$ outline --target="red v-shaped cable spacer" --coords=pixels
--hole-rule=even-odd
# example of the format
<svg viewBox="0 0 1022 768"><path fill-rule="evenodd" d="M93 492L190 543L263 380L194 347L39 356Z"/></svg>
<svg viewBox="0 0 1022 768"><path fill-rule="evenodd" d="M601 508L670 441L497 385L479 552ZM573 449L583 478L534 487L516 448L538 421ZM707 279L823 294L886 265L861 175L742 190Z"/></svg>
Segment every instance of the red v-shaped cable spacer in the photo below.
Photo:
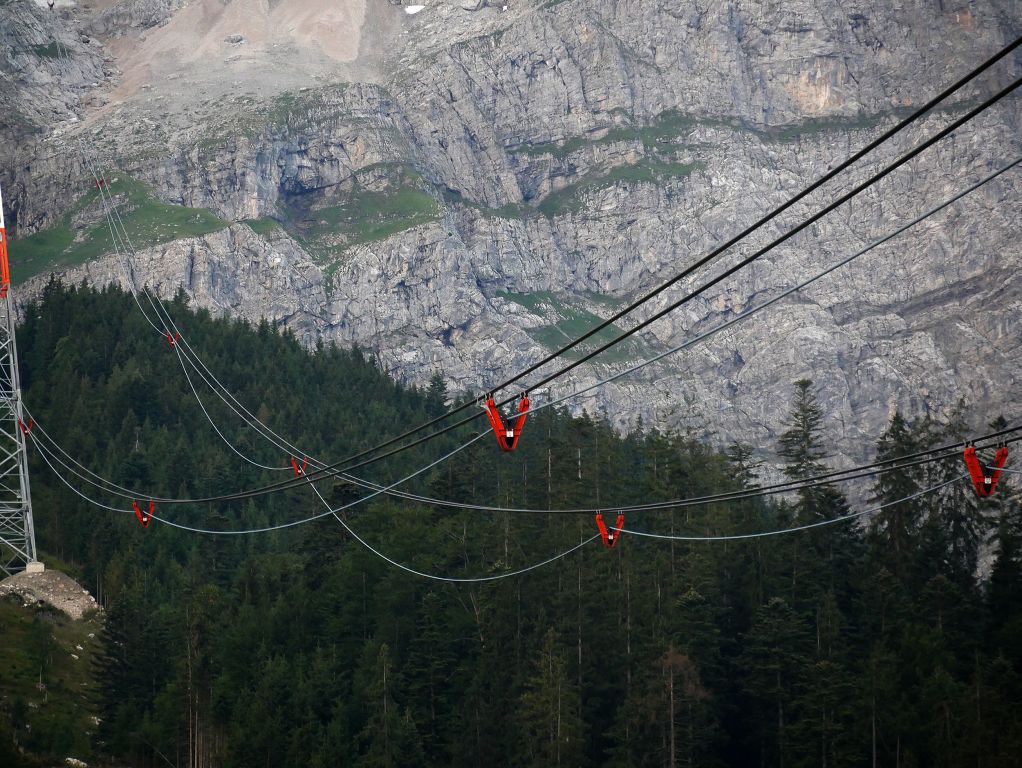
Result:
<svg viewBox="0 0 1022 768"><path fill-rule="evenodd" d="M152 518L152 514L155 508L155 503L151 499L147 512L142 511L137 501L133 501L133 509L139 522L143 528L147 528Z"/></svg>
<svg viewBox="0 0 1022 768"><path fill-rule="evenodd" d="M620 532L624 525L624 514L618 514L615 524L612 530L608 529L603 518L603 513L597 513L596 518L597 525L603 545L608 549L612 549L617 543L620 537Z"/></svg>

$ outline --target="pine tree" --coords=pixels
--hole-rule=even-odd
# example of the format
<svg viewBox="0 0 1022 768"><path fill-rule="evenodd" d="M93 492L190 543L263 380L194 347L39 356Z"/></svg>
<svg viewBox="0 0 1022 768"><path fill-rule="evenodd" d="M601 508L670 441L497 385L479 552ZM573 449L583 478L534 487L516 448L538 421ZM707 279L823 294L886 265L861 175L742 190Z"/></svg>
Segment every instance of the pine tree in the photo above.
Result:
<svg viewBox="0 0 1022 768"><path fill-rule="evenodd" d="M928 515L924 525L923 536L925 549L923 568L935 566L949 578L966 588L974 587L980 544L990 527L983 510L988 503L981 504L964 475L966 471L960 455L932 465L927 480L929 485L948 483L936 493L927 495ZM945 426L934 438L948 440L964 440L970 433L965 421L965 403L959 402Z"/></svg>
<svg viewBox="0 0 1022 768"><path fill-rule="evenodd" d="M791 555L789 560L791 600L795 610L803 610L811 606L815 609L815 601L824 590L835 591L846 583L850 565L854 561L857 538L847 525L839 524L812 529L807 534L791 536ZM823 415L812 389L812 380L804 379L795 382L795 398L787 421L788 429L779 437L780 455L786 461L783 471L791 480L801 480L826 472L825 455L822 445ZM826 483L809 488L799 489L794 519L796 523L808 524L848 516L849 506L841 494L832 484Z"/></svg>
<svg viewBox="0 0 1022 768"><path fill-rule="evenodd" d="M779 436L779 455L786 461L782 471L789 479L797 481L826 472L827 468L823 462L827 457L822 441L823 423L823 412L812 389L813 383L810 379L802 379L795 382L795 396L790 413L785 423L788 428ZM798 490L797 522L811 522L818 519L837 517L847 513L847 505L840 494L831 483Z"/></svg>
<svg viewBox="0 0 1022 768"><path fill-rule="evenodd" d="M916 499L899 501L917 493L922 488L913 467L880 473L877 477L873 500L885 505L870 521L871 542L878 562L901 579L907 578L915 559L914 554L914 539L919 527L923 512L923 503ZM917 434L897 411L877 445L877 461L885 461L918 452L921 448Z"/></svg>

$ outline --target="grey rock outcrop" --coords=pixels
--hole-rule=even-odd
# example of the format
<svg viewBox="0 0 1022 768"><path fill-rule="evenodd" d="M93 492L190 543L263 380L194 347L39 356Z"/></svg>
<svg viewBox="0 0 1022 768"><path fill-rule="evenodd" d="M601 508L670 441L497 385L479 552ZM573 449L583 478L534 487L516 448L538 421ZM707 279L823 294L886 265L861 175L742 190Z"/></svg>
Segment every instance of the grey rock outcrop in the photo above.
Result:
<svg viewBox="0 0 1022 768"><path fill-rule="evenodd" d="M136 34L165 22L184 4L184 0L130 0L126 2L121 2L105 9L89 19L87 28L92 34L120 36L127 34Z"/></svg>
<svg viewBox="0 0 1022 768"><path fill-rule="evenodd" d="M23 572L0 581L0 599L10 595L17 595L28 605L36 603L44 603L66 614L75 621L83 619L88 612L101 610L95 599L73 579L60 571L47 570L42 572L34 573Z"/></svg>
<svg viewBox="0 0 1022 768"><path fill-rule="evenodd" d="M4 139L5 167L10 160L13 149L37 132L47 132L55 126L81 114L86 107L100 99L99 88L113 72L112 63L99 41L82 32L77 10L59 7L51 11L46 5L23 1L0 3L0 134Z"/></svg>

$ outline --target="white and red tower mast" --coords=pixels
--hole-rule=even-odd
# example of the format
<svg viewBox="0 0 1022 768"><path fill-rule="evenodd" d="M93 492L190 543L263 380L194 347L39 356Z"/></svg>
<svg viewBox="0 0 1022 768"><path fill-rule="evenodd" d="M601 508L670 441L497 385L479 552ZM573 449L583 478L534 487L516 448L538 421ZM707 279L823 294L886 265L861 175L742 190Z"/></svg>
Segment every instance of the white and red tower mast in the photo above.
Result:
<svg viewBox="0 0 1022 768"><path fill-rule="evenodd" d="M11 284L2 196L0 189L0 577L25 570L36 571L43 570L37 559L26 450L26 436L30 425L25 422L23 414L15 333L16 317L10 289Z"/></svg>

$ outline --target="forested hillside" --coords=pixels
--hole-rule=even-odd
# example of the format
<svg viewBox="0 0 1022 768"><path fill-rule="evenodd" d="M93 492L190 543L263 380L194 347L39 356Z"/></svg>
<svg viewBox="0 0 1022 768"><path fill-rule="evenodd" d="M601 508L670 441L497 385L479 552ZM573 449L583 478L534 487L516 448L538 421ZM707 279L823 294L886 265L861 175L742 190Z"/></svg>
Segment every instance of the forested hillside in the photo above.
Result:
<svg viewBox="0 0 1022 768"><path fill-rule="evenodd" d="M135 766L727 766L1014 766L1022 749L1022 518L1016 481L1006 475L992 500L978 500L964 480L857 521L746 541L670 542L625 535L611 551L592 541L566 557L517 577L486 583L443 583L409 575L376 558L329 518L263 535L217 536L186 533L156 521L143 530L125 500L103 499L124 514L92 508L58 480L33 450L32 484L40 548L64 560L107 608L95 672L98 729L85 760ZM128 294L51 285L19 330L25 402L41 428L92 471L148 494L198 498L282 479L242 462L213 430L192 396L173 349L147 325ZM732 445L722 453L686 437L644 428L622 437L602 421L547 409L530 416L517 451L504 455L488 436L409 485L411 490L470 503L541 508L598 507L717 493L757 484L748 446ZM446 395L438 379L427 392L402 388L358 351L306 348L273 330L194 313L180 299L168 309L207 364L262 419L319 458L345 457L444 411ZM545 560L597 534L593 516L438 509L381 497L343 513L354 531L392 558L424 572L459 578L490 576ZM663 533L707 535L769 531L846 515L845 487L821 486L773 503L758 499L629 515L627 527ZM307 488L235 503L157 508L156 515L211 530L254 528L320 514L324 508ZM792 388L786 431L774 447L792 478L812 476L828 465L820 448L822 415L810 381ZM907 423L896 417L875 448L881 459L964 437L962 424ZM899 499L964 473L959 459L872 478L875 504ZM445 454L471 435L456 432L359 471L375 481L391 481ZM268 465L290 466L230 416L212 394L199 391L215 422L240 451ZM357 498L358 489L340 481L318 484L334 507ZM31 743L8 710L3 730Z"/></svg>

